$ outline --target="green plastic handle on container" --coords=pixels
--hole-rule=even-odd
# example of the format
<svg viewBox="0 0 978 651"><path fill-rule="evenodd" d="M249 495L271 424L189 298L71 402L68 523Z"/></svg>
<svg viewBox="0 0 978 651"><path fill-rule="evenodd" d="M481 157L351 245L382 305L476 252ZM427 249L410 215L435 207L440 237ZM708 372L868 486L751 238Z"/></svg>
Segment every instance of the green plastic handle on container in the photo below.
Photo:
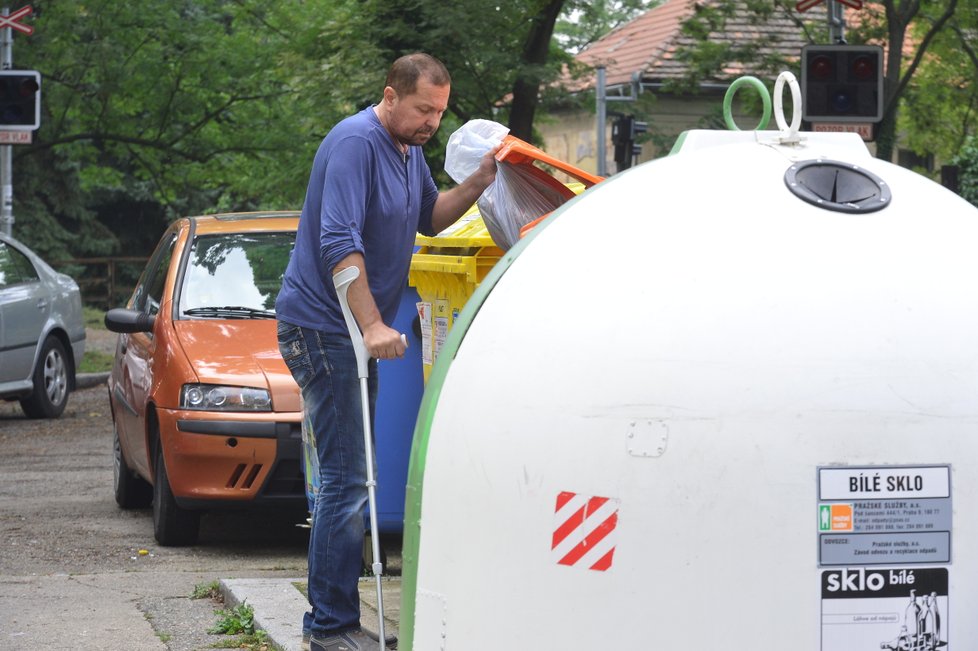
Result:
<svg viewBox="0 0 978 651"><path fill-rule="evenodd" d="M770 94L764 84L758 78L751 76L744 76L735 80L729 87L723 99L723 113L725 124L729 130L739 131L740 130L733 119L732 114L732 104L733 98L740 87L744 85L749 85L753 86L760 96L763 104L763 111L761 119L755 130L762 130L766 128L770 120L772 111L772 104Z"/></svg>

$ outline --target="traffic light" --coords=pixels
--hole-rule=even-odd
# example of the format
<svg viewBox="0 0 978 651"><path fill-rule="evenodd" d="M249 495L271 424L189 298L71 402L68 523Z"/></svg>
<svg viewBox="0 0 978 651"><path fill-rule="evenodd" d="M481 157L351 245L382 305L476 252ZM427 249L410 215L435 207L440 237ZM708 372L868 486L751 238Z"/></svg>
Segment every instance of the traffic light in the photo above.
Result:
<svg viewBox="0 0 978 651"><path fill-rule="evenodd" d="M0 130L33 130L38 128L40 123L40 75L37 71L19 70L0 70Z"/></svg>
<svg viewBox="0 0 978 651"><path fill-rule="evenodd" d="M877 46L851 45L807 45L802 50L801 81L803 97L803 118L810 122L878 122L882 119L883 97L883 49Z"/></svg>
<svg viewBox="0 0 978 651"><path fill-rule="evenodd" d="M648 131L648 123L635 120L633 115L618 115L612 123L612 142L614 146L614 158L619 172L632 166L633 158L642 152L641 145L634 144L637 136Z"/></svg>

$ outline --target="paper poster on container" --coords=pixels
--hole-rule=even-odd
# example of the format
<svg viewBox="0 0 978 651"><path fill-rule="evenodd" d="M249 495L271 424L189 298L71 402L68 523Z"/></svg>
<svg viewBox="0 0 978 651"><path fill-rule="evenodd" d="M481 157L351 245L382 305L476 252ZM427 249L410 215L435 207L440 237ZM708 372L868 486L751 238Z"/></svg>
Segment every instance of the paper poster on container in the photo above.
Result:
<svg viewBox="0 0 978 651"><path fill-rule="evenodd" d="M436 299L434 306L434 355L436 359L446 341L449 328L449 323L450 305L448 299Z"/></svg>
<svg viewBox="0 0 978 651"><path fill-rule="evenodd" d="M432 305L428 302L418 302L416 305L419 317L421 330L422 350L422 363L429 366L433 365L432 334Z"/></svg>
<svg viewBox="0 0 978 651"><path fill-rule="evenodd" d="M949 651L949 617L948 568L875 568L857 567L826 570L821 571L821 651Z"/></svg>
<svg viewBox="0 0 978 651"><path fill-rule="evenodd" d="M818 564L822 566L947 564L951 562L952 503L949 465L935 466L866 466L862 467L834 466L818 468L818 502L817 506Z"/></svg>

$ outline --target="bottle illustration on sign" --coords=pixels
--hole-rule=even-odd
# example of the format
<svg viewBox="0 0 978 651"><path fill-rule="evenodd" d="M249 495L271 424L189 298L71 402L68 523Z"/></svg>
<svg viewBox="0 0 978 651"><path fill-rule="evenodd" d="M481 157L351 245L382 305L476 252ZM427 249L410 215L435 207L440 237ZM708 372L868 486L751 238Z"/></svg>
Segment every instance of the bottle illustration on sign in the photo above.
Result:
<svg viewBox="0 0 978 651"><path fill-rule="evenodd" d="M880 648L889 651L933 651L945 647L948 642L941 640L941 619L936 592L918 598L915 590L910 590L910 601L905 611L904 622L897 637L892 641L880 643Z"/></svg>

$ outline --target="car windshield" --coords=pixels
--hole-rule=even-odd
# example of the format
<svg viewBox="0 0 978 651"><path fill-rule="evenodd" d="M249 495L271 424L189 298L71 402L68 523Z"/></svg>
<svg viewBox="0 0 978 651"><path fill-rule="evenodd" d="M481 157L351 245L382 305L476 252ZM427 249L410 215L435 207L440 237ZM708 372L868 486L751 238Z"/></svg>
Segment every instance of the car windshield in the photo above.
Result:
<svg viewBox="0 0 978 651"><path fill-rule="evenodd" d="M261 233L206 235L196 238L192 247L181 294L180 316L211 318L275 318L274 305L295 239L295 233Z"/></svg>

